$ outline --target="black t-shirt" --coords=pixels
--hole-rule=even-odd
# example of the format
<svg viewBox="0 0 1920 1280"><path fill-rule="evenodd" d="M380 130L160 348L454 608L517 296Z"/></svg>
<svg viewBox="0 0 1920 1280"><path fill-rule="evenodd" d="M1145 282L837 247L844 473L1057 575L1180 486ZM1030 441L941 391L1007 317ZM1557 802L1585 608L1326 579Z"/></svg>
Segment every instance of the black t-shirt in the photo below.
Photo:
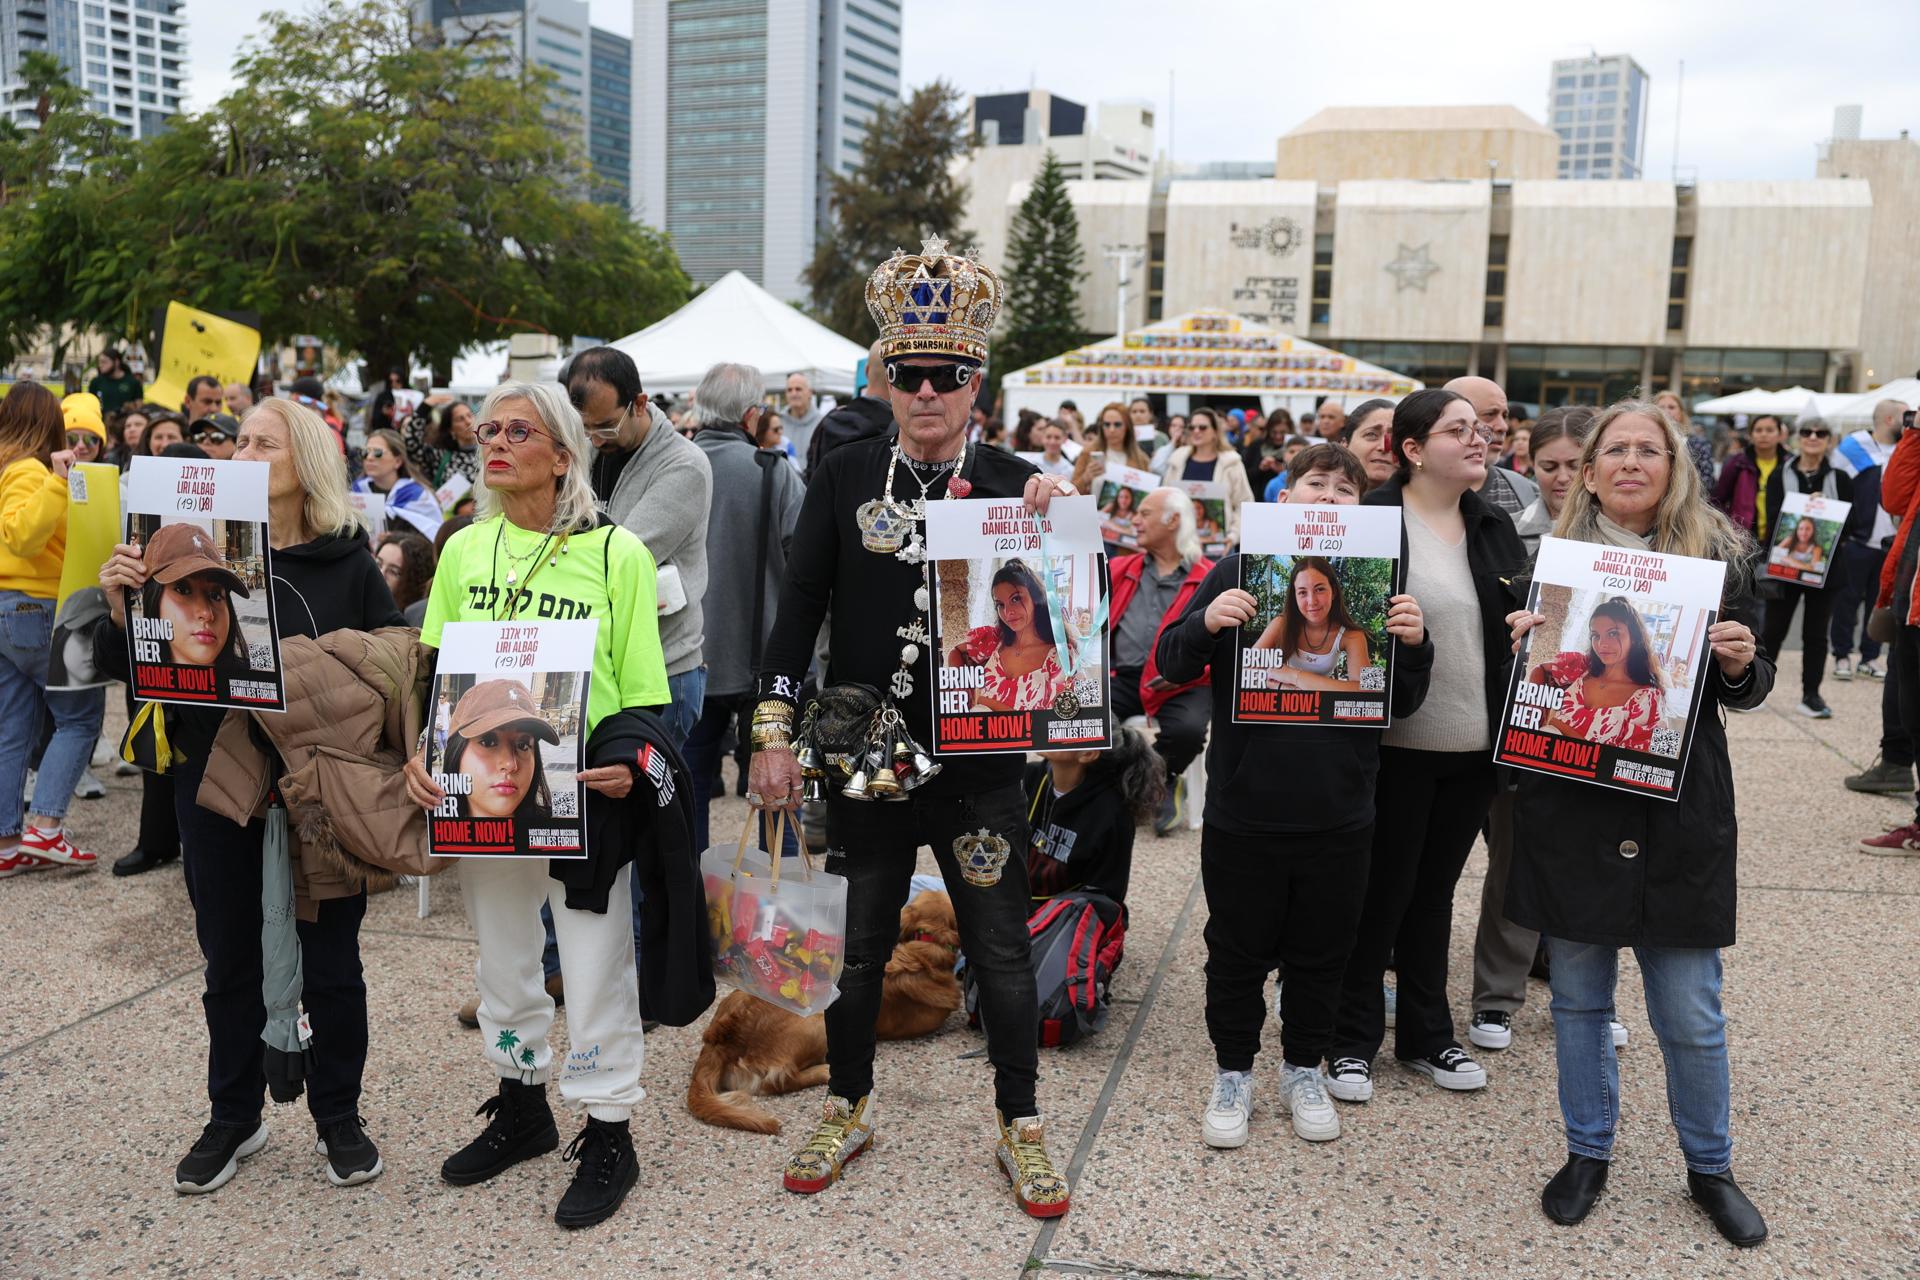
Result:
<svg viewBox="0 0 1920 1280"><path fill-rule="evenodd" d="M596 450L590 470L590 481L597 503L604 510L611 498L612 494L627 463L638 450L631 450L609 453Z"/></svg>
<svg viewBox="0 0 1920 1280"><path fill-rule="evenodd" d="M883 495L893 439L891 434L837 447L815 470L797 520L777 614L757 679L758 697L797 702L823 618L832 610L826 683L860 682L886 695L907 641L897 631L919 618L932 633L935 625L915 607L914 594L924 581L922 567L864 549L855 516L858 507ZM982 790L1018 781L1025 757L1017 754L940 757L944 769L922 789L929 795ZM998 449L968 446L966 468L973 498L1020 498L1035 468L1015 455ZM927 642L912 669L912 693L896 702L914 739L931 748L935 645ZM895 471L894 496L899 502L919 497L919 487L904 463ZM928 489L928 500L943 499L947 482L945 474Z"/></svg>

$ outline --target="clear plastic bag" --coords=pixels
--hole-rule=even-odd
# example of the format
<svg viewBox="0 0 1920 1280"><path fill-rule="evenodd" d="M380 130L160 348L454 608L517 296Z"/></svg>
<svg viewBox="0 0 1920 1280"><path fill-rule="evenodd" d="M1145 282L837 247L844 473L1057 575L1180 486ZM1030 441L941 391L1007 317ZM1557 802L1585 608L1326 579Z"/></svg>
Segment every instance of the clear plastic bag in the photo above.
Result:
<svg viewBox="0 0 1920 1280"><path fill-rule="evenodd" d="M750 813L737 846L714 845L703 852L701 859L716 980L801 1016L819 1014L839 996L838 982L844 965L847 888L846 878L814 868L803 848L799 856L776 857L766 851L782 848L787 814L775 814L763 829L763 848L748 847L759 812Z"/></svg>

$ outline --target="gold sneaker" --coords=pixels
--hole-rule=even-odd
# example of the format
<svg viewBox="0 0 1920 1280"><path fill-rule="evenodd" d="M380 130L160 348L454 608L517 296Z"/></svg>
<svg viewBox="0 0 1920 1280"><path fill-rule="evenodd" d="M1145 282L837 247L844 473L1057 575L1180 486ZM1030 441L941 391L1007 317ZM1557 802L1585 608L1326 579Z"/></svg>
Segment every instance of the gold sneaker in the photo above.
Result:
<svg viewBox="0 0 1920 1280"><path fill-rule="evenodd" d="M1041 1218L1056 1217L1068 1212L1070 1199L1067 1181L1054 1168L1045 1148L1044 1124L1038 1116L1018 1118L1010 1122L997 1114L999 1135L995 1158L1012 1186L1017 1203L1030 1216Z"/></svg>
<svg viewBox="0 0 1920 1280"><path fill-rule="evenodd" d="M789 1159L784 1171L783 1184L788 1191L811 1195L824 1190L839 1178L847 1165L869 1148L873 1138L871 1094L852 1104L836 1095L827 1098L821 1119L809 1141Z"/></svg>

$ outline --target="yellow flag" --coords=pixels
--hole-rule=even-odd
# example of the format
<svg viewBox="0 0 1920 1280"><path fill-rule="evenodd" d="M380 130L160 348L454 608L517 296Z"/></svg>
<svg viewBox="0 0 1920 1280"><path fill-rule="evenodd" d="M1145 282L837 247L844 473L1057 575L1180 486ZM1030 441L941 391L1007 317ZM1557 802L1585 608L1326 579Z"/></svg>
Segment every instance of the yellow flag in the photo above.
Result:
<svg viewBox="0 0 1920 1280"><path fill-rule="evenodd" d="M161 346L161 364L156 381L147 388L144 399L175 411L185 402L187 384L195 377L203 374L215 377L222 383L251 383L260 349L260 335L254 328L172 301L168 306Z"/></svg>

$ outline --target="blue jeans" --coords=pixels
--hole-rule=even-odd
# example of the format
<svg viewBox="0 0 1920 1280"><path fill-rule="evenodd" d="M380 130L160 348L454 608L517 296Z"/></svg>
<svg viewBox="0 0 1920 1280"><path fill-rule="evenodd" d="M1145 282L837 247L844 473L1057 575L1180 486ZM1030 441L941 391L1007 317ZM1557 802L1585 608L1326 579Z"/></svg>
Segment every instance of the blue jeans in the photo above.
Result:
<svg viewBox="0 0 1920 1280"><path fill-rule="evenodd" d="M691 730L700 717L707 680L705 665L684 673L669 676L670 703L663 716L676 744L684 750ZM545 931L545 946L542 959L544 973L549 979L561 973L558 947L550 906L542 902L541 916ZM636 960L639 956L641 933L641 905L644 897L639 874L629 877L632 891L633 931ZM704 844L695 842L696 855L705 848Z"/></svg>
<svg viewBox="0 0 1920 1280"><path fill-rule="evenodd" d="M692 781L693 799L693 841L696 851L702 852L711 846L709 819L714 777L719 771L722 747L730 723L737 714L742 720L742 733L746 731L756 699L751 692L730 695L718 695L706 697L701 715L686 739L683 754ZM782 856L799 854L799 821L787 825Z"/></svg>
<svg viewBox="0 0 1920 1280"><path fill-rule="evenodd" d="M45 702L53 724L53 734L38 766L30 813L64 819L74 790L88 766L104 720L106 690L105 686L85 689L46 691Z"/></svg>
<svg viewBox="0 0 1920 1280"><path fill-rule="evenodd" d="M1715 948L1634 947L1641 968L1650 1024L1665 1061L1669 1113L1689 1170L1719 1174L1731 1168L1730 1079L1721 995L1721 956ZM1609 1160L1620 1111L1619 1069L1608 1024L1613 1015L1619 948L1548 939L1560 1100L1570 1153Z"/></svg>
<svg viewBox="0 0 1920 1280"><path fill-rule="evenodd" d="M51 642L54 601L15 591L0 591L0 839L20 836L23 825L23 792L28 759L37 744L46 703L45 682ZM65 784L69 795L77 779L77 774ZM64 797L58 812L65 813Z"/></svg>

